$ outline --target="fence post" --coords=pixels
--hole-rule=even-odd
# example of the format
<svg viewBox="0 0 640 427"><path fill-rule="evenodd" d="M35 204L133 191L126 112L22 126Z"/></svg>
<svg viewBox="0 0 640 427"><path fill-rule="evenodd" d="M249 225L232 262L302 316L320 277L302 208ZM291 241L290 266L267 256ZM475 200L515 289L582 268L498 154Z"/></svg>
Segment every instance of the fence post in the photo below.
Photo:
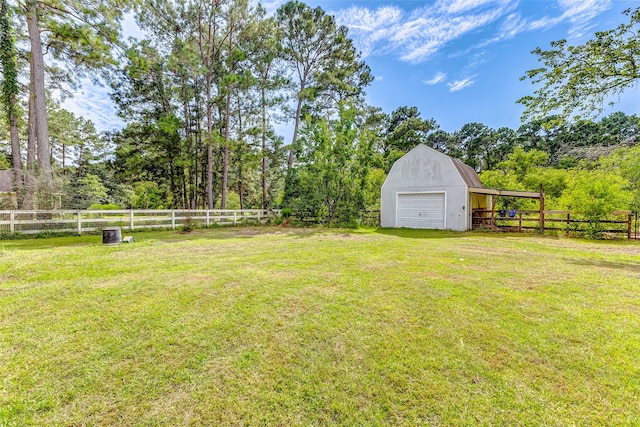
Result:
<svg viewBox="0 0 640 427"><path fill-rule="evenodd" d="M262 221L261 220L261 218L262 210L258 210L258 222Z"/></svg>
<svg viewBox="0 0 640 427"><path fill-rule="evenodd" d="M523 216L522 212L519 212L519 222L518 231L521 232L522 232L522 214Z"/></svg>
<svg viewBox="0 0 640 427"><path fill-rule="evenodd" d="M234 217L233 222L234 226L237 225L237 211L234 210Z"/></svg>
<svg viewBox="0 0 640 427"><path fill-rule="evenodd" d="M175 212L173 209L171 212L171 220L172 230L175 230L176 226L175 225Z"/></svg>
<svg viewBox="0 0 640 427"><path fill-rule="evenodd" d="M129 228L130 226L130 231L133 231L134 227L134 212L132 208L130 211L130 221Z"/></svg>
<svg viewBox="0 0 640 427"><path fill-rule="evenodd" d="M10 213L10 232L11 234L15 233L15 211L11 210Z"/></svg>
<svg viewBox="0 0 640 427"><path fill-rule="evenodd" d="M210 227L210 213L209 209L206 209L206 226L207 228Z"/></svg>
<svg viewBox="0 0 640 427"><path fill-rule="evenodd" d="M540 207L539 224L540 232L544 234L545 226L545 212L544 214L545 206L545 200L544 195L543 186L544 185L540 184Z"/></svg>
<svg viewBox="0 0 640 427"><path fill-rule="evenodd" d="M628 239L631 239L632 223L632 213L630 213L628 214L627 223L627 235Z"/></svg>
<svg viewBox="0 0 640 427"><path fill-rule="evenodd" d="M79 209L77 212L77 231L78 235L81 235L82 233L82 217L81 212Z"/></svg>

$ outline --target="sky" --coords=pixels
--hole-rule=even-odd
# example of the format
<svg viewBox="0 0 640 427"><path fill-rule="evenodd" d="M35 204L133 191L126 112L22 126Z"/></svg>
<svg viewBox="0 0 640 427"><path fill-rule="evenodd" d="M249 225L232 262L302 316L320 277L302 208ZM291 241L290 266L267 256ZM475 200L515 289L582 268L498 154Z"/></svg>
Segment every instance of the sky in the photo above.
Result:
<svg viewBox="0 0 640 427"><path fill-rule="evenodd" d="M423 118L433 118L442 130L452 132L471 122L480 122L492 128L509 127L515 129L520 126L523 107L515 102L521 97L533 94L535 87L528 81L519 80L527 70L538 67L537 57L530 52L537 47L547 49L552 40L567 39L572 44L584 43L597 31L611 29L629 20L621 11L637 6L637 0L430 0L425 1L395 0L344 1L340 0L307 0L307 5L321 7L349 29L349 34L376 78L366 90L366 101L388 113L401 106L417 106ZM85 81L82 89L64 104L66 108L94 121L98 130L111 130L122 126L110 101L107 87L94 86ZM605 114L617 111L640 115L640 91L631 88L618 101L614 107L606 109ZM122 25L126 35L141 36L130 16ZM283 0L262 2L267 9L273 13ZM287 125L279 129L288 140Z"/></svg>

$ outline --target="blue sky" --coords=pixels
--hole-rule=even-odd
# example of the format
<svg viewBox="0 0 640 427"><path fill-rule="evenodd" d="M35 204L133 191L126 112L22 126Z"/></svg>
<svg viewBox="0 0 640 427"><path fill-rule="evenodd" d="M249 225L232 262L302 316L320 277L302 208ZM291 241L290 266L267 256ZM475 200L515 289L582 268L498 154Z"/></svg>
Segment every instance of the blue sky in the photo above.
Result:
<svg viewBox="0 0 640 427"><path fill-rule="evenodd" d="M417 106L423 117L435 119L442 129L451 132L470 122L480 122L496 129L503 126L518 128L523 108L515 100L534 91L530 82L518 80L527 70L538 66L537 57L529 53L537 47L547 48L551 41L566 38L571 43L583 43L596 31L610 29L629 20L621 11L637 5L637 1L617 0L477 0L393 1L306 1L311 6L319 6L336 17L337 22L349 28L349 34L372 70L375 80L367 90L367 102L389 112L402 105ZM87 84L74 98L64 103L67 108L95 121L99 131L121 126L109 101L107 89ZM623 111L629 114L640 114L640 93L637 89L626 92L617 104L605 112ZM263 4L272 12L284 2L277 0ZM130 19L124 26L127 33L136 34ZM287 127L283 125L280 129L288 141Z"/></svg>

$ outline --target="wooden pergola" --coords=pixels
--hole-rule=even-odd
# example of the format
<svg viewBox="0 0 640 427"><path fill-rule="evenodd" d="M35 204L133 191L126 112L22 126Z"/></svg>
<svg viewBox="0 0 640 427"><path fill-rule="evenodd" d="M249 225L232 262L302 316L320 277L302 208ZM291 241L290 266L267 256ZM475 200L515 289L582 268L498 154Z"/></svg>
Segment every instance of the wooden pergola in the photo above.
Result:
<svg viewBox="0 0 640 427"><path fill-rule="evenodd" d="M495 202L497 196L522 198L535 199L539 200L539 227L541 231L544 230L544 192L541 185L539 192L505 190L486 188L469 188L468 191L471 194L487 195L491 196L490 210L487 211L490 213L490 226L492 230L496 230L496 217Z"/></svg>

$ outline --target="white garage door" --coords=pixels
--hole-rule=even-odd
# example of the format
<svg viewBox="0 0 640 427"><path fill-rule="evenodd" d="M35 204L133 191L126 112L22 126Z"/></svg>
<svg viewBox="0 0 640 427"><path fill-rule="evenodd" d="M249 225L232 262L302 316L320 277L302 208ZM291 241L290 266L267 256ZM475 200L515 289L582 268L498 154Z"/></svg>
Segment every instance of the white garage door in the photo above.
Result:
<svg viewBox="0 0 640 427"><path fill-rule="evenodd" d="M425 194L398 194L397 205L397 227L428 229L445 229L445 193L427 193Z"/></svg>

